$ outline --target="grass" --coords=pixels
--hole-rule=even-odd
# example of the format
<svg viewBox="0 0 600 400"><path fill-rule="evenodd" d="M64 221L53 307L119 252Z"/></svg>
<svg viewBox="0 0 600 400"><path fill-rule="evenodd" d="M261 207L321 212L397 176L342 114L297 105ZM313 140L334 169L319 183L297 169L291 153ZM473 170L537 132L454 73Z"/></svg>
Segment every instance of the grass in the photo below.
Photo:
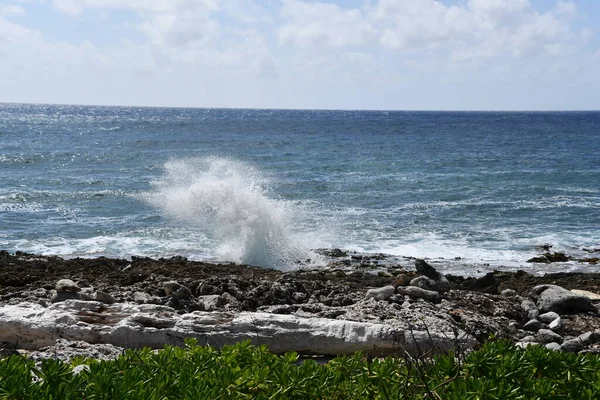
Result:
<svg viewBox="0 0 600 400"><path fill-rule="evenodd" d="M218 349L201 346L190 340L184 348L168 346L157 352L148 349L128 350L116 360L106 361L79 358L67 363L56 360L45 360L38 366L31 360L18 356L13 356L0 360L0 399L276 399L540 399L600 399L600 356L592 354L575 354L550 351L540 346L531 346L522 350L506 340L490 341L481 348L466 355L447 354L426 359L417 359L405 356L370 359L361 353L338 357L323 365L311 360L300 361L297 354L274 355L264 347L253 346L246 342Z"/></svg>

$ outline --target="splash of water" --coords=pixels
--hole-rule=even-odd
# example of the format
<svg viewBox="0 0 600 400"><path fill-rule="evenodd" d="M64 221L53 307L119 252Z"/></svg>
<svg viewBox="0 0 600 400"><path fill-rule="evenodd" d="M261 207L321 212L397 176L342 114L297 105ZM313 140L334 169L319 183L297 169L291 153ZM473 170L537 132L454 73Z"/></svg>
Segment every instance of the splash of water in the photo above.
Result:
<svg viewBox="0 0 600 400"><path fill-rule="evenodd" d="M271 268L290 269L300 264L312 264L320 262L319 257L309 249L298 234L292 228L303 211L290 202L269 197L268 185L269 181L254 167L238 161L225 158L209 157L172 160L165 164L165 175L152 183L155 189L143 198L151 204L159 209L168 217L203 231L217 242L216 255L221 260Z"/></svg>

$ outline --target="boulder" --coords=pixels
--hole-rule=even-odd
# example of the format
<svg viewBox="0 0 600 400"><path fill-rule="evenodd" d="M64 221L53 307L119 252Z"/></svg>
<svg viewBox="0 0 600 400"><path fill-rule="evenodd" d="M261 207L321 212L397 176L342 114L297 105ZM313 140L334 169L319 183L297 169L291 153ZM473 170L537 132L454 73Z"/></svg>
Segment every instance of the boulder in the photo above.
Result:
<svg viewBox="0 0 600 400"><path fill-rule="evenodd" d="M593 345L599 343L600 343L600 330L597 330L593 332L587 332L583 334L581 334L578 338L587 346Z"/></svg>
<svg viewBox="0 0 600 400"><path fill-rule="evenodd" d="M81 289L75 282L70 279L62 279L58 281L57 281L55 285L55 290L58 292L77 292L81 291Z"/></svg>
<svg viewBox="0 0 600 400"><path fill-rule="evenodd" d="M526 299L521 302L521 308L525 311L527 315L527 319L530 320L538 317L539 313L537 306L533 301L529 299Z"/></svg>
<svg viewBox="0 0 600 400"><path fill-rule="evenodd" d="M409 286L414 286L427 290L438 291L439 289L437 286L436 281L426 276L423 275L421 276L416 277L409 282Z"/></svg>
<svg viewBox="0 0 600 400"><path fill-rule="evenodd" d="M215 311L222 307L225 302L221 295L206 295L198 297L198 303L202 306L205 311Z"/></svg>
<svg viewBox="0 0 600 400"><path fill-rule="evenodd" d="M499 282L497 281L493 272L490 272L485 275L472 281L467 284L468 289L482 292L487 293L495 294L498 292L498 288Z"/></svg>
<svg viewBox="0 0 600 400"><path fill-rule="evenodd" d="M553 311L559 314L573 314L590 311L596 312L597 311L590 299L584 296L578 295L562 287L555 285L538 285L533 288L530 293L530 297L536 301L537 307L541 312Z"/></svg>
<svg viewBox="0 0 600 400"><path fill-rule="evenodd" d="M436 282L435 290L439 292L444 292L450 290L450 284L447 278L441 274L433 267L423 260L421 259L415 259L415 267L418 273L431 279Z"/></svg>
<svg viewBox="0 0 600 400"><path fill-rule="evenodd" d="M111 295L105 292L100 291L96 291L92 296L91 299L95 301L97 301L108 304L112 304L116 302L116 299Z"/></svg>
<svg viewBox="0 0 600 400"><path fill-rule="evenodd" d="M441 295L436 291L428 290L413 286L407 286L405 287L398 287L396 291L400 294L407 295L412 297L421 298L428 301L435 302L439 301L441 299Z"/></svg>
<svg viewBox="0 0 600 400"><path fill-rule="evenodd" d="M558 317L548 324L548 328L554 331L560 329L562 326L562 319L559 317Z"/></svg>
<svg viewBox="0 0 600 400"><path fill-rule="evenodd" d="M370 289L366 292L365 299L367 299L372 298L378 301L381 300L386 300L392 296L395 292L396 288L394 286L390 285L389 286L385 286L380 288L376 288Z"/></svg>
<svg viewBox="0 0 600 400"><path fill-rule="evenodd" d="M568 340L563 342L560 347L561 352L562 351L568 352L572 352L574 353L582 351L585 347L585 346L582 340L578 338L574 339Z"/></svg>
<svg viewBox="0 0 600 400"><path fill-rule="evenodd" d="M545 344L553 342L561 343L564 339L562 337L551 330L547 329L541 329L537 332L536 336L536 340L540 343Z"/></svg>
<svg viewBox="0 0 600 400"><path fill-rule="evenodd" d="M536 332L541 329L543 328L543 324L538 320L537 319L533 319L529 321L523 326L524 331L525 330L532 331L532 332Z"/></svg>
<svg viewBox="0 0 600 400"><path fill-rule="evenodd" d="M133 301L138 304L142 304L149 303L152 297L148 294L144 292L140 292L138 291L133 293Z"/></svg>
<svg viewBox="0 0 600 400"><path fill-rule="evenodd" d="M554 312L551 311L543 314L541 314L537 317L540 321L548 324L560 317L558 313Z"/></svg>

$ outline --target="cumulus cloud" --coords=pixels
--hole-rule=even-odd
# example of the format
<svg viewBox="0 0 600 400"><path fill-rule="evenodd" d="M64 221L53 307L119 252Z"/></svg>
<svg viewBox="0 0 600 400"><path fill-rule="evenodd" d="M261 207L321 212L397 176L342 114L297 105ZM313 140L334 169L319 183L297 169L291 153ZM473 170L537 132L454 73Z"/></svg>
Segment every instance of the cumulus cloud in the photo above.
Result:
<svg viewBox="0 0 600 400"><path fill-rule="evenodd" d="M286 22L278 31L280 43L287 45L293 45L303 47L324 45L335 47L364 45L374 32L371 23L359 9L343 9L335 3L309 3L297 0L283 0L281 12L282 16Z"/></svg>

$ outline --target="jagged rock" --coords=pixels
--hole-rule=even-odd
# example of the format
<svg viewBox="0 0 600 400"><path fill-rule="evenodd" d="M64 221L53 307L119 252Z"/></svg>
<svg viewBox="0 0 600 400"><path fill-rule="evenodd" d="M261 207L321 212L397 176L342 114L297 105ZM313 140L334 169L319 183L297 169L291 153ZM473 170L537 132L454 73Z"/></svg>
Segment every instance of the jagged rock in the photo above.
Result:
<svg viewBox="0 0 600 400"><path fill-rule="evenodd" d="M415 267L418 273L431 279L436 282L435 290L439 292L444 292L450 289L450 284L447 278L441 274L433 267L423 260L421 259L415 259Z"/></svg>
<svg viewBox="0 0 600 400"><path fill-rule="evenodd" d="M148 294L144 292L141 292L137 291L139 292L134 292L133 297L133 301L138 304L142 304L149 303L152 297Z"/></svg>
<svg viewBox="0 0 600 400"><path fill-rule="evenodd" d="M369 289L365 295L365 299L373 298L374 299L378 301L382 300L386 300L392 296L395 292L396 288L394 286L388 285L390 286L386 286L379 288Z"/></svg>
<svg viewBox="0 0 600 400"><path fill-rule="evenodd" d="M307 296L306 293L300 292L295 292L293 293L292 294L292 299L297 303L301 303L305 301Z"/></svg>
<svg viewBox="0 0 600 400"><path fill-rule="evenodd" d="M552 342L562 343L563 339L562 337L551 330L547 329L541 329L537 332L536 336L536 340L542 344L546 344Z"/></svg>
<svg viewBox="0 0 600 400"><path fill-rule="evenodd" d="M521 307L527 314L527 319L530 320L538 317L539 313L537 306L533 301L529 299L526 299L521 302Z"/></svg>
<svg viewBox="0 0 600 400"><path fill-rule="evenodd" d="M91 299L95 301L97 301L108 304L112 304L116 302L116 299L111 295L107 293L101 291L97 291L92 295Z"/></svg>
<svg viewBox="0 0 600 400"><path fill-rule="evenodd" d="M493 272L490 272L482 277L476 279L469 283L468 283L467 287L471 290L480 291L480 292L496 294L498 290L499 281L498 283Z"/></svg>
<svg viewBox="0 0 600 400"><path fill-rule="evenodd" d="M560 315L555 312L549 311L551 312L549 312L542 314L539 315L538 318L540 321L548 324L560 317Z"/></svg>
<svg viewBox="0 0 600 400"><path fill-rule="evenodd" d="M542 312L554 311L560 314L572 314L590 311L596 312L597 311L591 302L589 298L575 294L568 290L556 285L538 285L533 288L530 293L530 297L536 301L538 309Z"/></svg>
<svg viewBox="0 0 600 400"><path fill-rule="evenodd" d="M57 281L55 285L55 290L58 292L77 292L81 291L81 289L75 282L70 279L62 279L58 281Z"/></svg>
<svg viewBox="0 0 600 400"><path fill-rule="evenodd" d="M107 344L91 344L84 341L74 340L74 341L58 338L55 343L49 346L41 348L28 354L28 357L36 361L47 359L57 359L69 363L73 358L80 357L92 358L98 360L108 360L118 358L123 352L123 348Z"/></svg>
<svg viewBox="0 0 600 400"><path fill-rule="evenodd" d="M436 302L441 299L441 295L436 291L428 290L413 286L408 286L404 287L398 287L397 290L399 294L407 295L413 297L421 298L432 302Z"/></svg>
<svg viewBox="0 0 600 400"><path fill-rule="evenodd" d="M24 303L0 307L0 341L26 349L33 350L52 345L56 339L81 340L88 343L105 344L126 348L162 348L165 344L183 346L185 338L196 338L199 344L220 347L246 340L258 345L265 345L275 353L294 351L301 353L331 355L352 354L358 351L380 356L396 354L400 348L413 355L423 352L445 352L457 345L467 349L476 344L475 339L456 328L454 332L441 330L431 325L428 330L415 329L396 321L395 325L320 318L303 318L292 315L284 315L255 312L204 312L196 311L180 315L172 308L155 305L141 305L122 303L108 305L97 302L70 300L44 308L36 304Z"/></svg>
<svg viewBox="0 0 600 400"><path fill-rule="evenodd" d="M176 300L188 300L192 298L193 297L191 291L186 286L180 285L180 287L175 290L172 294L172 298Z"/></svg>
<svg viewBox="0 0 600 400"><path fill-rule="evenodd" d="M532 332L536 332L541 329L543 328L543 324L538 320L537 319L533 319L529 321L523 326L524 331L525 330L532 331Z"/></svg>
<svg viewBox="0 0 600 400"><path fill-rule="evenodd" d="M584 349L586 347L585 346L581 339L577 338L569 340L563 342L560 346L560 350L567 352L571 352L575 353L580 351Z"/></svg>

